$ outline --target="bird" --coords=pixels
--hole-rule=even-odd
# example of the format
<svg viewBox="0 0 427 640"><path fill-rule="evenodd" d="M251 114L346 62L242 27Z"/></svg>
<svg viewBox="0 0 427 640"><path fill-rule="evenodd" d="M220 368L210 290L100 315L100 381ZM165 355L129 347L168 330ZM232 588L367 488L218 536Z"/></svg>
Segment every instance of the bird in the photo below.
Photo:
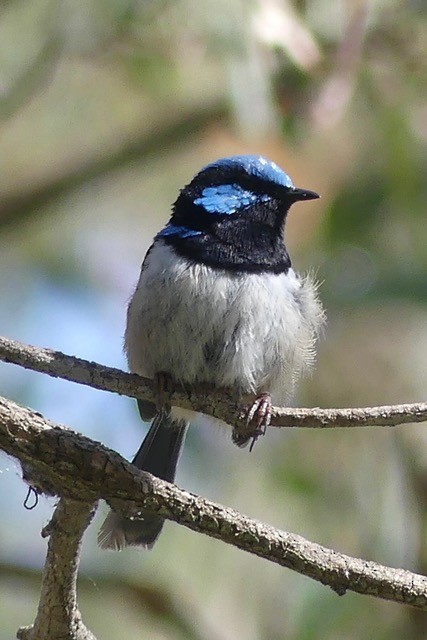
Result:
<svg viewBox="0 0 427 640"><path fill-rule="evenodd" d="M254 400L248 411L248 423L253 425L252 445L269 424L272 404L285 405L292 397L297 380L313 367L317 340L326 318L317 290L317 285L311 275L300 276L294 271L284 240L284 227L289 209L294 203L319 198L314 191L295 187L290 177L274 162L260 155L233 155L212 162L203 167L181 191L172 207L171 219L156 235L144 258L138 283L128 306L124 343L129 370L157 381L159 393L172 381L177 384L211 383L217 387L230 387L239 395L252 394ZM139 400L138 405L142 421L152 421L149 430L133 461L134 465L166 481L174 482L178 463L190 422L196 422L199 414L179 407L158 407L155 403ZM142 512L135 518L127 518L111 510L97 535L100 548L119 550L129 545L153 548L165 521L157 514ZM246 445L251 436L234 432L233 439L240 446Z"/></svg>

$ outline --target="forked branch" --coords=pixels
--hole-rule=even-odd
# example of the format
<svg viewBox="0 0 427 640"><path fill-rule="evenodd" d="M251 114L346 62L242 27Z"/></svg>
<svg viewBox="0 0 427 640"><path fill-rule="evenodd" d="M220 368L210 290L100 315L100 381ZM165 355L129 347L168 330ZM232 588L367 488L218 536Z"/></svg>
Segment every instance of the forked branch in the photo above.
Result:
<svg viewBox="0 0 427 640"><path fill-rule="evenodd" d="M350 590L427 610L427 578L402 569L392 568L342 554L309 541L297 535L279 530L247 517L233 510L190 493L139 470L115 452L90 439L44 419L41 415L5 399L0 399L0 448L21 461L26 481L39 489L74 500L84 501L82 512L98 498L103 498L114 508L128 516L137 515L141 509L148 509L191 529L218 539L270 561L291 569L329 586L340 595Z"/></svg>

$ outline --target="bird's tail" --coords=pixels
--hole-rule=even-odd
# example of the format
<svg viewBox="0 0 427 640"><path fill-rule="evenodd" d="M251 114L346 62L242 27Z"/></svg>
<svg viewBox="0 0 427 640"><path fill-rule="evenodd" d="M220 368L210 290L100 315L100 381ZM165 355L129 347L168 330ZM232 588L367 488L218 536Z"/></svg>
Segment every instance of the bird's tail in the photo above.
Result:
<svg viewBox="0 0 427 640"><path fill-rule="evenodd" d="M171 420L171 416L162 412L156 415L146 436L133 461L137 467L169 482L174 482L176 470L188 427L188 422ZM154 544L159 535L165 519L155 514L147 514L140 519L128 519L111 510L100 528L98 536L98 543L101 548L119 550L129 545L140 546L150 549Z"/></svg>

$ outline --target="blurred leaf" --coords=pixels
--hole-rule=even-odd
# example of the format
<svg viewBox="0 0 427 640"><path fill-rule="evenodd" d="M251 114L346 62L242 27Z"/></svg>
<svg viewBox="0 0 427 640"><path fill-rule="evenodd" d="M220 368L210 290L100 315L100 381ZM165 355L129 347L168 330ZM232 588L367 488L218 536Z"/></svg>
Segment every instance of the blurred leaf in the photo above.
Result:
<svg viewBox="0 0 427 640"><path fill-rule="evenodd" d="M382 215L382 207L387 196L385 187L380 174L373 175L369 173L369 175L351 176L351 182L345 186L341 190L330 203L325 215L322 232L327 246L331 247L342 243L351 244L359 244L363 246L369 243L369 232L377 225L377 218Z"/></svg>

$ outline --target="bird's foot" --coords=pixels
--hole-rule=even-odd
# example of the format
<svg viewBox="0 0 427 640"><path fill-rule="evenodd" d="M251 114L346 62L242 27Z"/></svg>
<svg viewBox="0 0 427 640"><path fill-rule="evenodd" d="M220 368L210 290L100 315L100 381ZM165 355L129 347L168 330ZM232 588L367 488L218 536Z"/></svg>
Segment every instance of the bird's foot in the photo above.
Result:
<svg viewBox="0 0 427 640"><path fill-rule="evenodd" d="M268 427L271 421L272 405L271 395L268 393L263 393L256 398L249 410L247 416L247 424L249 425L253 424L255 428L252 434L251 433L252 441L249 449L251 452L258 437L265 434Z"/></svg>
<svg viewBox="0 0 427 640"><path fill-rule="evenodd" d="M271 395L268 393L261 393L255 400L249 408L246 415L246 421L247 429L244 433L234 430L233 435L233 442L239 446L245 446L251 439L250 450L251 452L259 436L264 435L271 421L272 407Z"/></svg>
<svg viewBox="0 0 427 640"><path fill-rule="evenodd" d="M173 389L173 383L171 375L165 372L157 372L154 377L154 392L156 404L156 408L158 412L163 411L169 414L171 407L171 396Z"/></svg>

